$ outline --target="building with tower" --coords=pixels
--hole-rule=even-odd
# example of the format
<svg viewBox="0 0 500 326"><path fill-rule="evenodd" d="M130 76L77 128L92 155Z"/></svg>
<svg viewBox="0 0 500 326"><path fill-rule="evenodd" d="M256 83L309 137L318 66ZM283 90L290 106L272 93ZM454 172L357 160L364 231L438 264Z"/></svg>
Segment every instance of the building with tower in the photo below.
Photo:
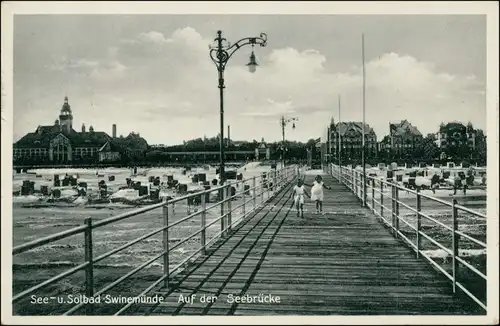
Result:
<svg viewBox="0 0 500 326"><path fill-rule="evenodd" d="M70 133L72 129L73 119L71 108L68 102L68 98L69 97L65 96L64 101L59 117L59 123L61 127L61 131L62 130L67 133Z"/></svg>
<svg viewBox="0 0 500 326"><path fill-rule="evenodd" d="M121 145L120 141L116 136L116 124L112 128L114 137L109 136L106 132L99 131L95 131L92 125L87 129L83 123L80 131L73 130L73 113L67 97L65 97L58 119L52 125L38 126L35 131L27 134L13 144L13 159L16 164L85 164L101 162L113 162L118 161L127 150Z"/></svg>
<svg viewBox="0 0 500 326"><path fill-rule="evenodd" d="M262 138L261 142L255 150L255 154L256 160L262 159L269 160L270 158L270 147L264 140L264 138Z"/></svg>
<svg viewBox="0 0 500 326"><path fill-rule="evenodd" d="M373 158L377 157L378 149L377 137L373 129L368 124L360 122L343 122L335 123L333 117L327 132L329 134L327 147L331 154L331 159L337 161L340 153L341 159L354 160L361 159L363 148L363 130L364 128L365 140L365 148L366 158Z"/></svg>

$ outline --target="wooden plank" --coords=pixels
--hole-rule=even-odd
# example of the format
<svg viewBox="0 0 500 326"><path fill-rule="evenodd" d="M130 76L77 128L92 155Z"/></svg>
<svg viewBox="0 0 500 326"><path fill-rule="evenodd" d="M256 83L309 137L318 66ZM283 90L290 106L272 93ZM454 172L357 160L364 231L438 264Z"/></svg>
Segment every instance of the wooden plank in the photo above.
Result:
<svg viewBox="0 0 500 326"><path fill-rule="evenodd" d="M143 305L136 307L136 314L163 315L179 314L192 315L211 314L218 315L278 315L283 314L306 315L339 315L478 314L480 310L458 296L453 295L450 282L436 272L398 239L394 238L372 213L362 208L358 199L343 186L337 183L330 176L324 176L325 183L332 186L333 191L325 191L324 209L330 213L322 216L311 214L314 209L314 203L306 202L306 219L297 218L295 210L291 210L288 196L277 195L267 206L235 228L230 238L221 240L212 246L205 257L200 257L184 271L171 278L171 289L161 289L158 293L166 296L166 302L159 305ZM280 304L248 303L231 304L226 301L229 294L238 295L242 293L279 295L282 300ZM201 302L183 303L178 301L181 294L186 297L194 293L198 296L218 296L214 303ZM308 176L306 182L311 184L313 176Z"/></svg>

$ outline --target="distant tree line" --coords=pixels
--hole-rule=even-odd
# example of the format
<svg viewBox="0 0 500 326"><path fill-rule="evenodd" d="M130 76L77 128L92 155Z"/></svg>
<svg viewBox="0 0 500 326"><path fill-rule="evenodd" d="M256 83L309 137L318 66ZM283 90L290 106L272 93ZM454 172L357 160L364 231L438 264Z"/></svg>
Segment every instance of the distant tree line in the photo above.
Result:
<svg viewBox="0 0 500 326"><path fill-rule="evenodd" d="M98 156L96 155L84 158L80 158L64 163L79 166L106 166L110 165L127 167L138 166L146 166L194 164L217 163L220 161L219 153L220 145L218 137L204 138L198 138L186 141L181 144L168 146L151 146L140 143L131 139L123 137L119 139L121 147L123 150L119 159L113 162L98 162ZM283 147L283 142L275 142L265 143L270 149L270 161L279 161L285 147L285 157L287 162L304 162L307 158L307 149L311 150L315 155L319 157L319 151L316 151L314 138L305 143L294 141L286 141ZM263 143L256 140L250 141L230 141L226 138L224 141L226 152L252 152L244 154L225 154L225 161L252 161L255 157L255 150ZM30 166L37 165L51 165L56 164L45 157L24 157L13 162L15 165L19 166L24 165ZM204 155L193 155L192 152L211 152L214 154ZM261 153L258 160L265 160L265 154ZM185 155L171 154L173 152L185 152Z"/></svg>
<svg viewBox="0 0 500 326"><path fill-rule="evenodd" d="M183 144L168 146L150 146L144 157L145 161L150 162L164 163L175 162L204 163L219 162L220 141L218 137L210 138L199 138L182 142ZM305 143L294 141L285 141L284 146L282 142L275 142L265 143L270 150L270 160L280 160L283 153L283 147L285 151L285 159L288 161L299 161L307 159L307 149L315 151L315 139L311 139ZM238 160L253 160L255 157L254 151L263 143L256 140L250 141L228 141L226 137L224 140L226 154L224 159L229 160L233 159ZM189 154L195 152L213 152L207 155L201 154L197 155ZM252 152L245 154L227 154L227 152ZM186 155L173 155L172 152L186 152ZM259 159L265 159L264 154L260 154Z"/></svg>

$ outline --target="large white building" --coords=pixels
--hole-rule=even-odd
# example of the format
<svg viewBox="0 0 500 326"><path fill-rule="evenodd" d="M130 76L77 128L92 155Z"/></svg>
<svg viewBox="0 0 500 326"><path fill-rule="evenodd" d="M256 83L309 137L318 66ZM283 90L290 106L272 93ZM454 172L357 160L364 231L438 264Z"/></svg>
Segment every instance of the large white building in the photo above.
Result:
<svg viewBox="0 0 500 326"><path fill-rule="evenodd" d="M98 162L115 161L119 159L122 151L120 146L105 132L95 131L91 125L87 131L84 124L79 132L73 129L73 112L66 96L60 112L59 119L55 120L53 125L38 126L35 131L27 134L16 142L13 146L13 158L15 162L36 163L41 163L52 162L61 164L73 162ZM116 131L116 124L112 129Z"/></svg>

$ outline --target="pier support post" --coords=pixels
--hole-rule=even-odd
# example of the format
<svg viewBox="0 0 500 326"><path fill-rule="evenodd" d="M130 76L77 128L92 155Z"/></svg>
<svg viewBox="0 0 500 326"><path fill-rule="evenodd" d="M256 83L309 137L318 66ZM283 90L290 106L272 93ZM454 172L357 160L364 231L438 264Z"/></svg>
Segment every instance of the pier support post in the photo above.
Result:
<svg viewBox="0 0 500 326"><path fill-rule="evenodd" d="M93 297L94 293L94 286L93 263L93 252L92 229L92 218L86 218L84 222L87 227L84 233L84 240L85 260L88 264L85 270L85 297L89 298ZM93 315L94 311L93 303L86 303L86 315Z"/></svg>

